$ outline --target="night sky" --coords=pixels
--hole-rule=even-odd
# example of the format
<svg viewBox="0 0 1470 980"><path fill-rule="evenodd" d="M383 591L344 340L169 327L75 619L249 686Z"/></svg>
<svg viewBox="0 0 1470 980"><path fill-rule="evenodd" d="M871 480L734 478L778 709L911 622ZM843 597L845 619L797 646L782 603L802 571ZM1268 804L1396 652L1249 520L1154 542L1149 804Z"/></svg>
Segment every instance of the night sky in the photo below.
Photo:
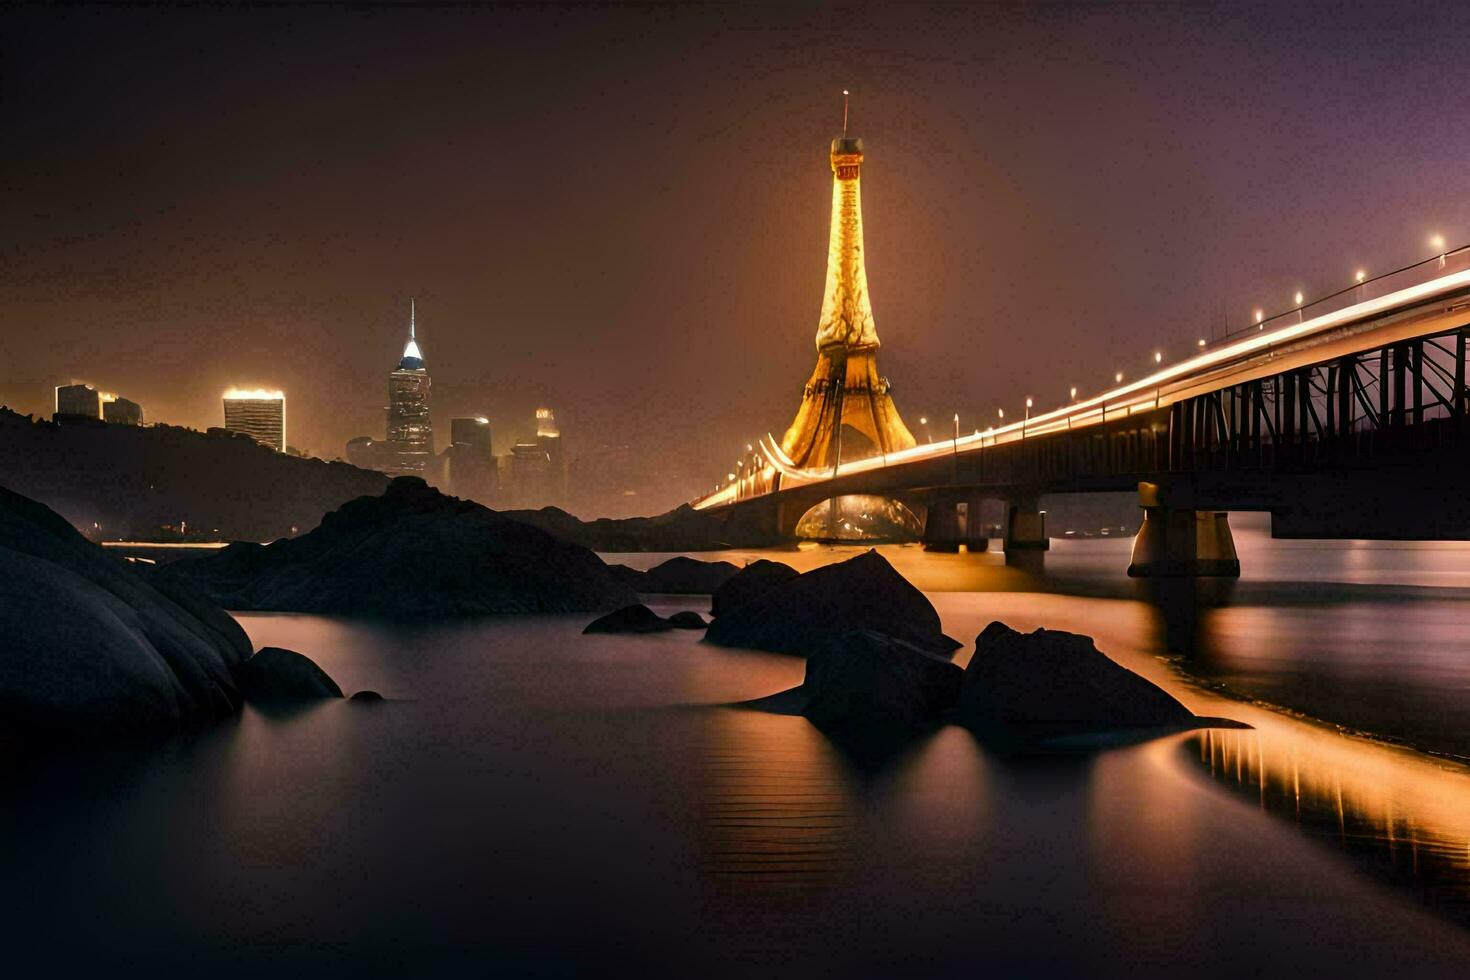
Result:
<svg viewBox="0 0 1470 980"><path fill-rule="evenodd" d="M291 441L329 459L354 435L382 436L386 375L401 352L413 295L443 443L451 416L484 413L496 424L498 452L529 431L537 402L555 407L572 455L606 443L629 444L647 459L634 511L657 512L712 484L750 438L788 425L813 362L831 198L826 145L840 128L841 88L853 90L852 129L867 145L863 187L868 269L885 371L908 423L959 412L968 430L1033 394L1041 408L1148 366L1154 349L1178 355L1222 325L1345 285L1357 267L1379 272L1429 255L1428 236L1470 241L1470 4L1291 7L1272 5L958 6L849 11L783 7L689 8L10 10L0 15L0 403L49 414L51 386L77 377L143 402L148 418L202 428L221 423L218 395L229 385L282 387L288 394Z"/></svg>

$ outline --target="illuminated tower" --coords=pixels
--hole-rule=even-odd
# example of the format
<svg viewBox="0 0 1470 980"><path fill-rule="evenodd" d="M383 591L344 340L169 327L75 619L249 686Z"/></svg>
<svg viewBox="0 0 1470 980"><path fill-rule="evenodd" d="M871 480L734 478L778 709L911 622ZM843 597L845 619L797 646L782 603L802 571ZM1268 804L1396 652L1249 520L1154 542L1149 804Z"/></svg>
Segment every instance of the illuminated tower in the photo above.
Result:
<svg viewBox="0 0 1470 980"><path fill-rule="evenodd" d="M398 366L389 377L386 440L388 444L382 469L388 473L422 475L433 457L433 435L430 407L431 380L425 368L423 357L416 340L416 310L411 299L410 336Z"/></svg>
<svg viewBox="0 0 1470 980"><path fill-rule="evenodd" d="M915 446L915 439L904 424L890 396L888 381L879 375L875 360L879 343L870 302L864 262L859 172L863 161L862 141L846 134L846 106L844 102L844 133L830 144L830 163L833 174L832 208L826 284L816 338L817 364L804 390L801 406L782 440L781 449L798 468L822 469L838 463Z"/></svg>

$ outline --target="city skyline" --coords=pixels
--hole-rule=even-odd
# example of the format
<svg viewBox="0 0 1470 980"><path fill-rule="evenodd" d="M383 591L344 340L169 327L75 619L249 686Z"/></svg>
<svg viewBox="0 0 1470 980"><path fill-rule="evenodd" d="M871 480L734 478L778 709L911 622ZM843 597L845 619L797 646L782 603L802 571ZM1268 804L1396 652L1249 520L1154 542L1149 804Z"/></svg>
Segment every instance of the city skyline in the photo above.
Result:
<svg viewBox="0 0 1470 980"><path fill-rule="evenodd" d="M10 265L0 302L21 329L0 335L0 401L41 412L55 385L73 376L99 378L148 407L149 417L203 429L217 422L218 391L249 379L291 391L299 442L326 457L379 423L381 352L394 346L409 295L435 311L435 423L486 413L512 426L550 402L585 445L624 444L660 465L643 476L649 513L675 505L727 470L735 449L786 423L809 349L828 213L824 141L841 131L841 88L853 91L852 117L873 155L865 188L873 303L890 345L883 362L907 414L980 424L1034 396L1044 406L1144 369L1155 349L1174 357L1230 319L1287 308L1297 289L1313 295L1428 254L1430 237L1470 238L1470 201L1453 178L1470 137L1428 123L1467 14L1447 5L1412 19L1373 9L1273 8L938 10L923 19L870 12L671 10L656 23L620 10L513 10L274 16L201 11L174 22L137 11L73 11L60 20L7 12L33 42L4 66L6 127L30 134L4 164L11 194L0 248ZM226 44L272 53L245 76L225 71L186 99L172 95ZM97 54L60 84L40 84L51 56L78 44ZM106 78L122 74L121 51L130 50L128 104L89 100ZM359 66L393 63L393 96ZM1355 145L1350 164L1338 151L1350 118ZM294 134L290 151L272 149L271 132Z"/></svg>

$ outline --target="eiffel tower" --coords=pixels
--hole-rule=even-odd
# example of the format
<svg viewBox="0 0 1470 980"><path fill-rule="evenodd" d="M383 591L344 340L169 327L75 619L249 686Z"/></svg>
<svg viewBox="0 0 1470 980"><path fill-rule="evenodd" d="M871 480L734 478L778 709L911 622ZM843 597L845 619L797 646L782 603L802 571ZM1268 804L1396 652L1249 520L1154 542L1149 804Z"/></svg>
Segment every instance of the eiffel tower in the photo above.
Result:
<svg viewBox="0 0 1470 980"><path fill-rule="evenodd" d="M802 403L780 443L783 454L799 469L832 469L840 462L888 453L914 446L916 441L901 418L890 394L889 382L879 374L875 357L880 344L875 328L864 263L859 171L864 158L861 138L847 136L847 105L844 91L844 135L832 141L830 151L833 187L828 263L822 310L816 335L817 364L803 391Z"/></svg>

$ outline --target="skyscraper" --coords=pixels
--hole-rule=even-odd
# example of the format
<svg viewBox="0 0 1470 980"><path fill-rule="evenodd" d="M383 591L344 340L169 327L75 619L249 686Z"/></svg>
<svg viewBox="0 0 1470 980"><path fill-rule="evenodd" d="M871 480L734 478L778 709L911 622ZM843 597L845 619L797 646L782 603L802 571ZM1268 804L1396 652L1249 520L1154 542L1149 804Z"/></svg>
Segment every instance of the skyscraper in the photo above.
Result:
<svg viewBox="0 0 1470 980"><path fill-rule="evenodd" d="M102 418L102 405L101 394L90 385L81 383L55 387L55 404L53 421Z"/></svg>
<svg viewBox="0 0 1470 980"><path fill-rule="evenodd" d="M470 498L485 502L496 498L499 489L498 468L493 452L492 434L489 420L483 416L451 419L451 444L442 457L444 465L443 475L449 491L458 496Z"/></svg>
<svg viewBox="0 0 1470 980"><path fill-rule="evenodd" d="M796 467L820 469L832 467L840 461L887 453L914 446L916 441L902 420L889 393L889 381L879 375L875 360L879 343L870 302L864 261L859 171L864 158L862 140L847 135L845 110L843 135L831 142L829 160L834 179L826 284L816 337L817 364L803 391L803 399L796 416L781 441L781 450Z"/></svg>
<svg viewBox="0 0 1470 980"><path fill-rule="evenodd" d="M388 392L389 400L387 411L387 455L382 468L389 473L423 475L433 456L433 432L430 411L430 395L431 383L421 351L416 341L416 309L411 299L409 339L396 369L390 373Z"/></svg>
<svg viewBox="0 0 1470 980"><path fill-rule="evenodd" d="M138 403L126 398L113 396L105 399L102 408L104 420L109 423L141 426L143 422L143 409Z"/></svg>
<svg viewBox="0 0 1470 980"><path fill-rule="evenodd" d="M246 434L260 443L281 452L285 451L285 395L282 391L230 389L223 396L225 427L228 431Z"/></svg>

